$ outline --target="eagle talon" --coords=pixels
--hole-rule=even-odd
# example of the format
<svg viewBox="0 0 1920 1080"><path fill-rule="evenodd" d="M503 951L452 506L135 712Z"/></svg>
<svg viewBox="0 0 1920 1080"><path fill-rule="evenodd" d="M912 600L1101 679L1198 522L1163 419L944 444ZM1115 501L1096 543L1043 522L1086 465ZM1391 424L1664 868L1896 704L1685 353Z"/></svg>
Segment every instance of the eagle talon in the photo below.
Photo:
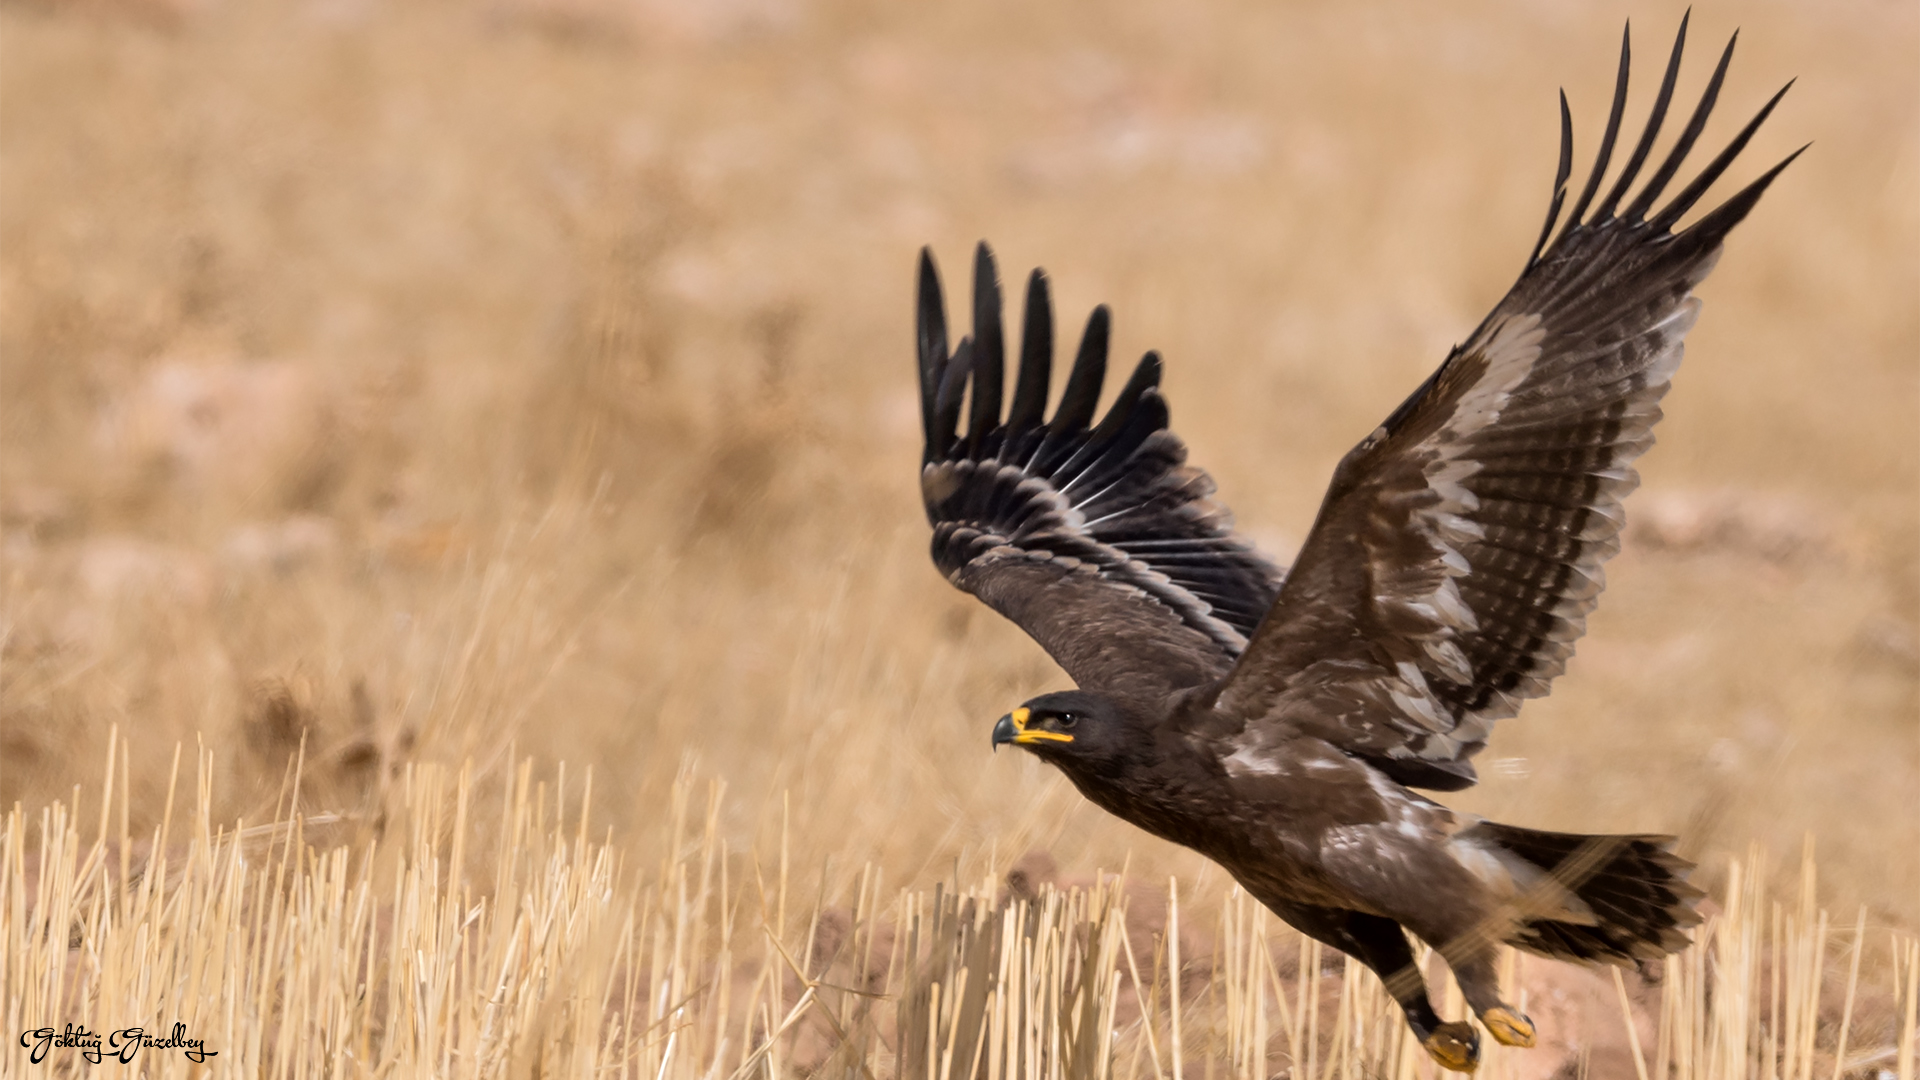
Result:
<svg viewBox="0 0 1920 1080"><path fill-rule="evenodd" d="M1480 1059L1478 1034L1469 1023L1462 1022L1447 1022L1439 1025L1423 1039L1423 1047L1432 1059L1447 1070L1472 1074L1477 1069Z"/></svg>
<svg viewBox="0 0 1920 1080"><path fill-rule="evenodd" d="M1503 1045L1514 1047L1530 1048L1535 1045L1536 1030L1529 1018L1503 1006L1497 1006L1481 1014L1481 1021L1496 1040Z"/></svg>

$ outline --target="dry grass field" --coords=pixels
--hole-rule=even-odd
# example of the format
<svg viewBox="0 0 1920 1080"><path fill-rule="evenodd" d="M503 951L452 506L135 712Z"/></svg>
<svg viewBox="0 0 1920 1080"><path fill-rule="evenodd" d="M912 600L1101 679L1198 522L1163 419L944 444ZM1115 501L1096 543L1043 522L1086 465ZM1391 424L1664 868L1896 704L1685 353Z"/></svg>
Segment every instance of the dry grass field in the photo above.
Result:
<svg viewBox="0 0 1920 1080"><path fill-rule="evenodd" d="M1099 301L1115 306L1118 352L1164 351L1175 426L1262 546L1291 556L1338 456L1381 419L1505 291L1537 233L1554 162L1554 89L1567 88L1581 160L1599 137L1622 20L1635 20L1638 116L1680 7L1536 2L887 5L835 0L13 0L0 6L0 808L20 807L0 871L1 925L20 935L37 889L65 881L77 926L106 930L216 887L267 890L248 844L301 881L398 898L412 873L446 910L517 903L546 872L658 899L706 865L730 881L705 891L761 966L734 1011L701 998L703 1070L637 1035L654 1075L725 1075L795 1006L768 940L808 952L821 913L987 897L1024 857L1088 885L1102 869L1179 887L1217 957L1264 936L1217 869L1110 820L1027 756L986 752L991 720L1064 678L1019 631L944 584L925 558L911 347L911 267L930 242L955 286L976 238L993 240L1010 275L1044 264L1068 325ZM1630 536L1570 673L1495 734L1478 787L1450 803L1538 828L1675 832L1716 895L1752 893L1752 942L1802 941L1827 1076L1853 949L1865 987L1911 981L1888 932L1920 922L1920 9L1855 1L1699 5L1684 98L1737 25L1744 36L1707 142L1718 145L1789 76L1800 80L1726 187L1814 140L1727 247L1629 514ZM613 957L594 979L660 971L652 926L683 927L715 965L713 928L652 908L568 946ZM524 1046L487 1061L406 1056L401 1073L545 1070ZM64 848L42 810L98 815L111 753L112 822L86 819ZM1207 1007L1253 1017L1248 959ZM31 951L9 936L8 1000L64 1001L25 990ZM1106 901L1084 893L1046 926L1104 925ZM393 945L377 898L347 940ZM1886 990L1870 1044L1894 1047L1898 991ZM1799 897L1806 838L1818 851L1817 895ZM244 1060L302 1072L271 1039ZM516 1030L551 1030L552 1009L528 1004ZM1779 897L1801 936L1756 914ZM1273 1026L1276 1064L1305 1036ZM1135 1073L1179 1059L1157 1041Z"/></svg>

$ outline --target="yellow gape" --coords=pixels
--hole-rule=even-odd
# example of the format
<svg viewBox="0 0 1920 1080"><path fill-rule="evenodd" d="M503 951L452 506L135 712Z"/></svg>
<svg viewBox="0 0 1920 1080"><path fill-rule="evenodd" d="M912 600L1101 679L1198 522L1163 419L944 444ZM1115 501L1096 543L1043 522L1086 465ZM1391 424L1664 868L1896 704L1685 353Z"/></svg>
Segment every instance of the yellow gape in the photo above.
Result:
<svg viewBox="0 0 1920 1080"><path fill-rule="evenodd" d="M1025 707L1019 707L1011 714L1016 733L1013 741L1017 744L1031 744L1043 741L1072 742L1073 736L1056 732L1040 730L1028 730L1027 726L1031 718L1031 711Z"/></svg>

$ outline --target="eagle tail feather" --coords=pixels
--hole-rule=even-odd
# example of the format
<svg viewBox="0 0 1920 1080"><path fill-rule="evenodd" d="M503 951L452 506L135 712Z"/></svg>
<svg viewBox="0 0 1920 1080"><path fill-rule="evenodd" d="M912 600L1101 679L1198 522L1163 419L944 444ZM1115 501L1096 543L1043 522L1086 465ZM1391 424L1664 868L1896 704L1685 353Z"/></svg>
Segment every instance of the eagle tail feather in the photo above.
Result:
<svg viewBox="0 0 1920 1080"><path fill-rule="evenodd" d="M1686 880L1694 865L1672 853L1673 837L1649 835L1595 836L1539 831L1482 821L1474 827L1475 839L1533 871L1534 885L1522 893L1506 941L1513 946L1558 959L1626 965L1661 958L1686 947L1690 940L1687 930L1703 921L1694 906L1706 894ZM1529 898L1549 900L1530 909Z"/></svg>

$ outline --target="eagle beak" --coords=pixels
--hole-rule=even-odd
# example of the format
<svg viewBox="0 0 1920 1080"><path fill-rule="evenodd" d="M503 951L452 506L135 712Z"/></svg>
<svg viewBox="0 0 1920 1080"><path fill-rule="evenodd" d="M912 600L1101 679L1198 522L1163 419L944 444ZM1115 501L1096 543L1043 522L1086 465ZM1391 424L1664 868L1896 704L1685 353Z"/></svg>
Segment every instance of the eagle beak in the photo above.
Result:
<svg viewBox="0 0 1920 1080"><path fill-rule="evenodd" d="M1014 742L1016 735L1016 729L1011 714L1002 716L992 729L991 746L996 750L1001 745Z"/></svg>

